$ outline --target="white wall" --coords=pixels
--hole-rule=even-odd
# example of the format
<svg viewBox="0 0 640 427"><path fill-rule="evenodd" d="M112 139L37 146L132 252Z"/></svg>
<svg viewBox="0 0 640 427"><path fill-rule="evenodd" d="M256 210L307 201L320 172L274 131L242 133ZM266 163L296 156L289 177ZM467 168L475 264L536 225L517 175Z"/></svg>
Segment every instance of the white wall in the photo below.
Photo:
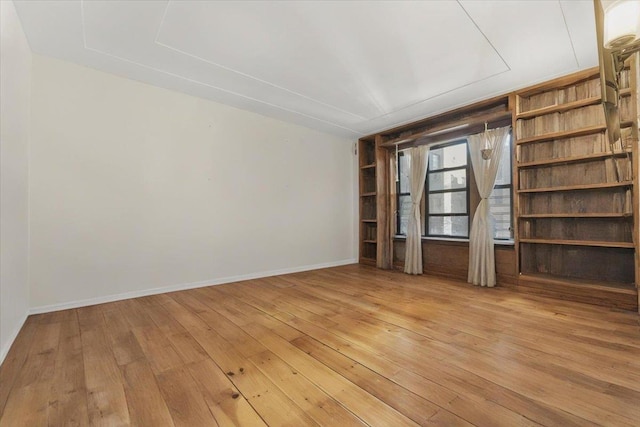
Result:
<svg viewBox="0 0 640 427"><path fill-rule="evenodd" d="M30 195L31 211L30 269L31 305L37 312L108 299L115 295L141 295L153 289L209 282L222 282L280 272L356 261L355 222L354 155L351 141L243 111L50 58L34 55L33 75Z"/></svg>
<svg viewBox="0 0 640 427"><path fill-rule="evenodd" d="M30 75L32 56L29 46L12 2L8 1L0 1L0 207L0 363L4 360L9 348L27 316L29 308L28 266L28 175Z"/></svg>

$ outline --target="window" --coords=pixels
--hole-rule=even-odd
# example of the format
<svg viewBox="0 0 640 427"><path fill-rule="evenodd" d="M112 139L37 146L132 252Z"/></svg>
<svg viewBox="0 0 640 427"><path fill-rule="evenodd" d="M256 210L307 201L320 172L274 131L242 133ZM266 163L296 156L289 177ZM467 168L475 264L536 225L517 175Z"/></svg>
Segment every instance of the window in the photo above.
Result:
<svg viewBox="0 0 640 427"><path fill-rule="evenodd" d="M469 187L469 175L472 171L468 158L468 148L466 139L441 145L433 146L430 151L424 198L426 215L424 214L426 237L468 238L470 224ZM496 240L512 240L512 191L511 136L506 141L494 188L489 200L491 213L495 221L495 231L494 236ZM409 157L400 152L398 158L397 209L397 235L406 235L408 220L411 210L409 179L410 170Z"/></svg>
<svg viewBox="0 0 640 427"><path fill-rule="evenodd" d="M401 235L406 235L408 223L408 219L411 211L411 202L409 182L410 167L409 156L405 156L401 151L398 158L398 183L397 192L398 196L397 201L397 233Z"/></svg>
<svg viewBox="0 0 640 427"><path fill-rule="evenodd" d="M427 236L438 237L456 237L461 238L468 237L469 231L469 201L467 147L466 140L431 147L429 153L429 161L425 187L427 198L425 221L426 225L425 229Z"/></svg>
<svg viewBox="0 0 640 427"><path fill-rule="evenodd" d="M512 209L512 167L511 144L511 133L508 139L506 140L493 191L489 199L490 207L490 211L495 221L494 228L494 238L498 240L509 240L513 238Z"/></svg>

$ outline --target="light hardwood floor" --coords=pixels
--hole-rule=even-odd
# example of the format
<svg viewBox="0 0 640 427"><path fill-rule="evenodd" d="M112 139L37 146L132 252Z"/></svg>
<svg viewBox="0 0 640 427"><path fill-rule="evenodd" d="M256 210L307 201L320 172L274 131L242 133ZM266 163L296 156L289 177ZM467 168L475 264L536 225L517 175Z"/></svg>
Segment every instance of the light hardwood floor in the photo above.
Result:
<svg viewBox="0 0 640 427"><path fill-rule="evenodd" d="M518 426L523 425L571 426L638 426L640 415L640 329L637 314L525 295L506 289L488 289L428 276L416 277L354 265L140 298L29 317L0 371L0 426L80 425L207 426L221 425L328 426L370 425L375 426L434 425Z"/></svg>

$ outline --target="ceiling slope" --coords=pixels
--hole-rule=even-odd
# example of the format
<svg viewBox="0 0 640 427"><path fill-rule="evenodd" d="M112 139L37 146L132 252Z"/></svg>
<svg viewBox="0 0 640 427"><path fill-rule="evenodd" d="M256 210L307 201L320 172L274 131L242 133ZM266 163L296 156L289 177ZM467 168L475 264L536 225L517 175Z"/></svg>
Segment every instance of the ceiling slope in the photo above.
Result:
<svg viewBox="0 0 640 427"><path fill-rule="evenodd" d="M597 65L592 1L488 1L466 0L410 2L345 1L337 2L312 1L14 1L33 51L155 85L197 96L341 136L356 137L447 110L556 76Z"/></svg>

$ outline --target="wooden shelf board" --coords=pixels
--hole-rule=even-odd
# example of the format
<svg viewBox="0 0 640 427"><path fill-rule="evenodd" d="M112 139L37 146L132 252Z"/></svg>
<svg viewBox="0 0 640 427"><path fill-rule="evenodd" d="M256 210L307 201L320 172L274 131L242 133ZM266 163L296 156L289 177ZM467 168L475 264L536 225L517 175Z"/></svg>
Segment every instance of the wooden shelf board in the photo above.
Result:
<svg viewBox="0 0 640 427"><path fill-rule="evenodd" d="M516 119L526 119L546 114L549 114L559 112L563 112L574 109L597 104L601 102L601 97L597 96L583 99L567 103L553 105L528 111L522 112L516 116Z"/></svg>
<svg viewBox="0 0 640 427"><path fill-rule="evenodd" d="M527 168L548 165L572 163L585 162L611 157L621 157L632 153L629 149L624 151L611 153L611 152L596 153L585 155L551 159L529 162L519 163L518 168Z"/></svg>
<svg viewBox="0 0 640 427"><path fill-rule="evenodd" d="M520 278L521 280L532 281L540 283L545 283L579 288L580 289L588 289L632 295L636 295L635 287L633 283L625 283L600 281L577 278L571 278L543 273L521 273Z"/></svg>
<svg viewBox="0 0 640 427"><path fill-rule="evenodd" d="M367 243L374 244L378 242L375 240L363 240L364 243Z"/></svg>
<svg viewBox="0 0 640 427"><path fill-rule="evenodd" d="M578 129L561 131L557 132L543 134L516 140L516 144L518 145L536 142L550 141L552 140L565 138L582 136L596 133L606 131L606 125L598 125Z"/></svg>
<svg viewBox="0 0 640 427"><path fill-rule="evenodd" d="M371 163L373 164L369 164L361 166L360 167L361 169L365 169L374 168L376 165L376 163Z"/></svg>
<svg viewBox="0 0 640 427"><path fill-rule="evenodd" d="M374 196L378 193L374 192L365 192L367 193L363 193L359 196L363 197L367 197Z"/></svg>
<svg viewBox="0 0 640 427"><path fill-rule="evenodd" d="M575 73L570 75L557 78L534 85L517 92L517 96L522 97L530 97L530 96L553 90L562 89L585 81L599 78L599 71L598 67L592 67L592 68Z"/></svg>
<svg viewBox="0 0 640 427"><path fill-rule="evenodd" d="M630 213L596 213L591 212L587 213L560 213L538 214L523 214L519 215L519 218L531 219L540 218L632 218L634 214Z"/></svg>
<svg viewBox="0 0 640 427"><path fill-rule="evenodd" d="M577 185L554 187L549 187L530 189L523 189L517 190L517 193L529 193L552 192L562 191L583 190L587 190L618 187L631 186L633 185L633 181L623 181L619 182L605 183L593 184L589 184Z"/></svg>
<svg viewBox="0 0 640 427"><path fill-rule="evenodd" d="M375 268L376 264L376 259L374 258L359 257L359 263L374 266Z"/></svg>
<svg viewBox="0 0 640 427"><path fill-rule="evenodd" d="M476 125L483 125L486 121L490 123L511 118L511 111L504 111L500 112L494 112L481 115L474 117L470 117L464 122L456 121L443 123L418 133L410 134L392 139L381 144L381 147L392 147L400 144L412 142L422 138L439 135L440 136L450 134L457 130L470 128Z"/></svg>
<svg viewBox="0 0 640 427"><path fill-rule="evenodd" d="M634 243L630 242L601 241L573 240L547 239L536 239L520 238L519 242L522 243L545 244L558 245L581 246L601 247L620 248L629 248L633 249L635 247Z"/></svg>
<svg viewBox="0 0 640 427"><path fill-rule="evenodd" d="M361 222L366 223L377 223L377 220L375 219L362 219Z"/></svg>

